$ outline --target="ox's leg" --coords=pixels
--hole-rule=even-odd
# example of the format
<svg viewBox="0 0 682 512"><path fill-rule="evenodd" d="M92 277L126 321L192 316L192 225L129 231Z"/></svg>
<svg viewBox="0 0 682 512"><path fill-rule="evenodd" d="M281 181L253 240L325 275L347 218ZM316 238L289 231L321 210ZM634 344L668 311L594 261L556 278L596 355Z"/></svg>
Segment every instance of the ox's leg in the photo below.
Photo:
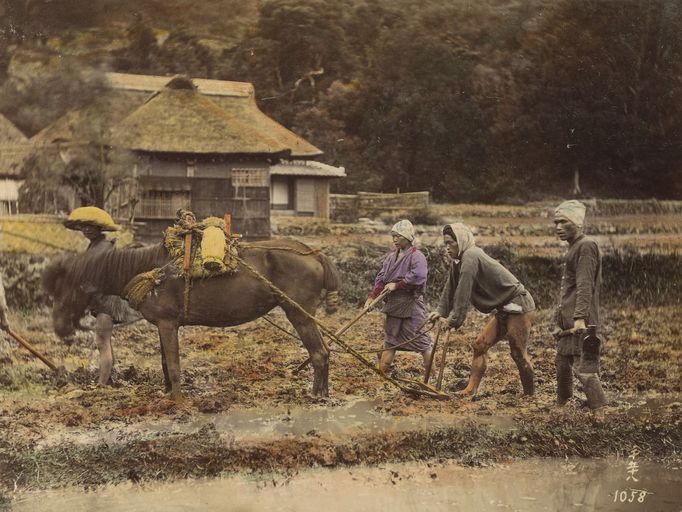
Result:
<svg viewBox="0 0 682 512"><path fill-rule="evenodd" d="M165 392L170 394L171 388L171 384L167 364L165 352L163 347L163 343L160 340L160 348L162 364L162 368L164 377Z"/></svg>
<svg viewBox="0 0 682 512"><path fill-rule="evenodd" d="M294 308L284 305L283 308L287 316L299 335L309 353L314 372L314 376L312 392L314 396L328 396L328 386L329 354L324 344L322 336L319 331L316 324L310 319Z"/></svg>
<svg viewBox="0 0 682 512"><path fill-rule="evenodd" d="M113 347L111 341L113 326L113 321L111 316L105 313L101 313L96 316L95 333L96 341L99 352L99 376L98 385L103 386L111 383L111 375L114 362L114 358Z"/></svg>
<svg viewBox="0 0 682 512"><path fill-rule="evenodd" d="M180 387L180 367L178 337L178 326L176 322L167 320L158 321L158 327L162 351L162 366L165 357L166 369L163 376L168 378L170 385L170 391L171 399L181 402L182 398Z"/></svg>

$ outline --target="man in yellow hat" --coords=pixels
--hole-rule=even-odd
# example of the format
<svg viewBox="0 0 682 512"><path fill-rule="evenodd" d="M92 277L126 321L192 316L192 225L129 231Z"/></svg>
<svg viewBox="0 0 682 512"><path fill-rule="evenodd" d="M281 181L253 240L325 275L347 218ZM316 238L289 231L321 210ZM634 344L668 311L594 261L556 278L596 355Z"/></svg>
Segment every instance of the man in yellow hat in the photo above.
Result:
<svg viewBox="0 0 682 512"><path fill-rule="evenodd" d="M96 291L92 295L89 308L96 320L94 331L100 356L99 373L99 385L111 384L111 373L115 361L111 337L114 323L132 321L140 318L139 314L129 306L127 302L118 296L104 295ZM106 211L93 206L75 208L63 224L69 229L81 231L90 242L87 251L98 253L105 252L113 249L115 241L107 239L105 235L105 231L116 231L120 229Z"/></svg>

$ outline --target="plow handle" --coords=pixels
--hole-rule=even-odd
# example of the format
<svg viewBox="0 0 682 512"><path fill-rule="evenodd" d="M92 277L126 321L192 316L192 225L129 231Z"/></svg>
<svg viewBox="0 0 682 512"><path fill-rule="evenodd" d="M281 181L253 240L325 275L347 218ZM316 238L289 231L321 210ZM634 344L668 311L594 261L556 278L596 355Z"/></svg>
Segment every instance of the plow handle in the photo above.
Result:
<svg viewBox="0 0 682 512"><path fill-rule="evenodd" d="M56 366L50 359L43 355L25 339L11 329L9 329L7 333L32 354L39 359L51 369L54 371L58 370Z"/></svg>
<svg viewBox="0 0 682 512"><path fill-rule="evenodd" d="M438 343L441 332L441 325L439 321L436 327L437 330L428 365L425 371L424 382L426 384L428 384L430 377L436 353L438 347Z"/></svg>
<svg viewBox="0 0 682 512"><path fill-rule="evenodd" d="M445 341L443 345L439 371L437 380L436 389L440 391L442 387L442 383L443 379L445 365L447 353L450 343L450 337L451 331L448 330Z"/></svg>

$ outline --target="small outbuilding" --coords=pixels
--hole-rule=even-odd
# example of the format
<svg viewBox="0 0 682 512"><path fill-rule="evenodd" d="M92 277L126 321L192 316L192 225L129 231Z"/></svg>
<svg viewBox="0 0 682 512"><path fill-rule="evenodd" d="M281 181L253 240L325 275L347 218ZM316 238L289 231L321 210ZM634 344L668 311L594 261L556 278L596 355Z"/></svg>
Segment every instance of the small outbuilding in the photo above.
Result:
<svg viewBox="0 0 682 512"><path fill-rule="evenodd" d="M0 215L11 215L19 213L19 189L21 185L21 171L24 163L31 153L32 148L26 136L4 116L0 113Z"/></svg>
<svg viewBox="0 0 682 512"><path fill-rule="evenodd" d="M313 160L283 160L270 167L271 183L271 205L272 213L278 215L296 215L320 217L328 219L330 215L330 183L332 179L346 177L344 167L336 167Z"/></svg>

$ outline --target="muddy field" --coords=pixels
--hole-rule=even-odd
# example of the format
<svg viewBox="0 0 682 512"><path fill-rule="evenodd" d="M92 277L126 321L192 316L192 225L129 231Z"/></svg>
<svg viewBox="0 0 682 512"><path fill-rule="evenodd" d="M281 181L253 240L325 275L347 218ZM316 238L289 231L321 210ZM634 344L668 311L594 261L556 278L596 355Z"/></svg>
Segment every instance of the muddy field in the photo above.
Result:
<svg viewBox="0 0 682 512"><path fill-rule="evenodd" d="M474 468L538 457L614 457L621 462L636 450L638 460L678 473L682 459L682 350L678 295L649 306L621 301L605 308L609 336L604 348L602 379L611 404L596 414L583 407L580 390L564 409L554 406L554 351L548 306L540 310L529 350L536 373L537 391L535 398L522 398L519 379L505 341L492 349L483 388L474 400L460 400L454 393L467 376L471 353L469 345L487 318L474 312L453 339L444 374L444 388L453 398L438 400L409 396L378 377L345 352L335 350L330 361L330 399L311 398L312 370L293 371L308 356L299 342L263 319L232 329L193 327L181 329L181 358L185 403L174 403L164 395L157 333L144 321L115 330L116 367L113 387L97 388L96 349L92 335L86 334L71 348L59 344L51 331L48 309L13 310L11 319L16 328L62 368L55 374L9 340L0 337L0 504L10 506L26 492L58 488L96 489L103 485L249 474L274 475L279 482L310 468L345 468L367 465L423 463L439 467L454 463ZM352 328L344 339L372 361L382 339L382 315L373 311ZM299 237L331 253L343 267L344 249L382 236L375 233L351 233L340 236L302 232ZM356 313L357 298L350 289L339 312L330 316L319 313L321 321L332 328L339 327ZM417 380L422 376L421 357L401 352L396 359L396 375ZM292 329L278 309L267 318L286 329ZM558 254L560 247L547 240L545 247ZM365 261L366 266L376 259L373 252Z"/></svg>

